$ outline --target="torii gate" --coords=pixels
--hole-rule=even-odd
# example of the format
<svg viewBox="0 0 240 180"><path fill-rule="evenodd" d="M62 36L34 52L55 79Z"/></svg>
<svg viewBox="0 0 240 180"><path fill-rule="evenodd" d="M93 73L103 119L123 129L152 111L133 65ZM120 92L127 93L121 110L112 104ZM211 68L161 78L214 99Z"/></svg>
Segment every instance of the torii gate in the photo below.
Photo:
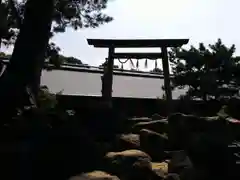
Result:
<svg viewBox="0 0 240 180"><path fill-rule="evenodd" d="M163 61L162 64L164 75L164 80L165 92L167 103L167 113L171 112L172 91L170 85L170 78L169 67L167 47L179 47L183 45L188 43L189 39L130 39L132 40L124 39L87 39L89 45L92 45L97 48L107 48L109 49L108 53L108 57L107 66L104 71L102 91L102 96L104 100L108 105L110 107L112 107L112 93L113 75L113 71L114 59L128 59L132 58L141 59L155 59L162 58ZM115 53L115 48L160 48L162 53Z"/></svg>

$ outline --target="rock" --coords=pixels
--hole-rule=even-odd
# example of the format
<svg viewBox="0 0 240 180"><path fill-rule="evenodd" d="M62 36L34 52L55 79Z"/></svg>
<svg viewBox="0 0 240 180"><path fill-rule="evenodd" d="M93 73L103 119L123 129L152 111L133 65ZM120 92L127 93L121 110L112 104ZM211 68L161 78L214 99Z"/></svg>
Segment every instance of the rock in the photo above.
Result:
<svg viewBox="0 0 240 180"><path fill-rule="evenodd" d="M164 119L164 117L158 114L153 114L152 116L152 120L160 120Z"/></svg>
<svg viewBox="0 0 240 180"><path fill-rule="evenodd" d="M229 146L228 144L228 153L227 157L228 161L226 172L227 171L229 176L228 177L229 179L233 178L231 179L240 179L239 168L240 170L240 142L236 141L232 142Z"/></svg>
<svg viewBox="0 0 240 180"><path fill-rule="evenodd" d="M218 117L217 116L213 117L200 117L192 115L186 115L179 113L175 113L177 114L172 114L168 119L169 125L171 128L185 130L192 132L197 132L206 131L210 129L211 128L224 128L227 124L225 120Z"/></svg>
<svg viewBox="0 0 240 180"><path fill-rule="evenodd" d="M121 179L140 179L138 180L144 179L142 180L148 179L151 175L152 177L151 161L151 157L146 153L142 151L132 149L134 150L128 150L120 152L110 152L106 154L107 167L107 171L113 174L115 174Z"/></svg>
<svg viewBox="0 0 240 180"><path fill-rule="evenodd" d="M111 150L114 148L112 143L110 142L103 142L99 141L101 142L95 142L96 147L95 145L95 147L103 153L104 156L107 152L113 151Z"/></svg>
<svg viewBox="0 0 240 180"><path fill-rule="evenodd" d="M168 172L168 162L164 161L165 162L153 162L151 163L152 169L159 177L165 178L167 176Z"/></svg>
<svg viewBox="0 0 240 180"><path fill-rule="evenodd" d="M115 135L124 131L125 125L125 117L119 113L115 109L107 107L108 106L98 106L92 109L93 108L91 108L94 113L88 113L85 114L83 119L81 119L83 125L87 128L91 135L95 137L95 139L99 140L100 141L111 141L115 139ZM86 108L85 112L88 112L89 109Z"/></svg>
<svg viewBox="0 0 240 180"><path fill-rule="evenodd" d="M227 177L226 172L228 161L228 153L227 146L232 138L230 135L231 133L228 122L224 118L214 117L198 117L190 115L176 114L169 117L169 132L168 136L172 149L184 149L191 161L194 165L195 169L195 174L197 174L200 178L200 174L204 175L203 179L207 178L216 178ZM221 172L221 174L218 173Z"/></svg>
<svg viewBox="0 0 240 180"><path fill-rule="evenodd" d="M170 145L172 150L179 150L184 149L187 136L188 132L187 124L186 126L185 123L185 116L181 114L173 114L168 117L168 126L169 124L168 131L168 136Z"/></svg>
<svg viewBox="0 0 240 180"><path fill-rule="evenodd" d="M240 105L240 98L238 97L232 97L229 101L227 105L227 114L231 116L232 117L237 118L235 119L240 119L240 113L238 108Z"/></svg>
<svg viewBox="0 0 240 180"><path fill-rule="evenodd" d="M146 122L150 122L153 120L151 118L147 117L132 117L134 118L129 118L127 122L129 128L130 127L131 127L138 123ZM131 132L131 129L130 130Z"/></svg>
<svg viewBox="0 0 240 180"><path fill-rule="evenodd" d="M206 175L210 179L216 178L227 179L239 179L240 177L238 171L240 169L240 165L238 164L240 160L240 143L236 142L232 142L229 146L225 141L220 138L216 137L211 134L203 133L195 142L191 142L192 145L188 148L188 154L193 163L197 170L201 169L202 172L198 174L206 174L202 179L206 179Z"/></svg>
<svg viewBox="0 0 240 180"><path fill-rule="evenodd" d="M168 118L169 126L168 136L173 149L184 149L188 144L192 133L200 133L204 132L212 134L214 134L219 137L220 140L221 138L225 139L229 137L228 128L226 120L223 119L218 117L198 117L191 115L186 115L178 113L172 115Z"/></svg>
<svg viewBox="0 0 240 180"><path fill-rule="evenodd" d="M192 167L193 166L190 160L185 151L181 150L183 151L175 151L171 152L171 158L168 165L168 172L171 173L177 173L179 174L183 169L187 169Z"/></svg>
<svg viewBox="0 0 240 180"><path fill-rule="evenodd" d="M129 149L140 149L140 136L137 134L122 134L118 136L117 137L116 149L119 151L121 151Z"/></svg>
<svg viewBox="0 0 240 180"><path fill-rule="evenodd" d="M147 122L142 122L138 123L133 126L132 131L135 133L139 133L141 129L147 129L160 133L166 133L168 128L168 123L166 119L161 119L163 120L158 120Z"/></svg>
<svg viewBox="0 0 240 180"><path fill-rule="evenodd" d="M78 174L82 172L87 172L97 168L100 166L103 160L102 160L106 152L104 153L105 150L101 150L102 146L100 146L91 138L91 134L89 134L80 129L79 133L82 133L78 136L69 134L67 129L64 134L63 131L58 131L60 132L54 134L48 138L48 141L45 147L40 148L39 152L33 157L34 161L33 165L33 169L40 173L34 173L38 176L33 179L44 179L44 177L49 177L49 179L66 179L73 175Z"/></svg>
<svg viewBox="0 0 240 180"><path fill-rule="evenodd" d="M110 159L119 158L117 157L126 158L127 160L128 156L130 158L138 159L142 159L151 161L151 157L146 153L142 151L133 149L131 150L127 150L119 152L110 152L106 154L106 158Z"/></svg>
<svg viewBox="0 0 240 180"><path fill-rule="evenodd" d="M194 173L195 173L192 162L191 161L187 155L185 151L176 151L171 153L172 158L171 158L169 163L168 164L168 173L173 174L178 174L181 180L190 180L194 179L195 175Z"/></svg>
<svg viewBox="0 0 240 180"><path fill-rule="evenodd" d="M167 155L167 154L163 151L168 150L168 140L167 136L162 135L153 131L146 129L142 129L140 132L140 142L141 148L143 151L148 153L154 161L161 161L165 159Z"/></svg>
<svg viewBox="0 0 240 180"><path fill-rule="evenodd" d="M118 180L120 179L116 176L114 176L102 171L94 171L92 172L84 173L80 175L71 177L71 178L68 179L70 180Z"/></svg>
<svg viewBox="0 0 240 180"><path fill-rule="evenodd" d="M166 176L167 177L163 179L167 180L181 180L178 174L174 173L170 173Z"/></svg>
<svg viewBox="0 0 240 180"><path fill-rule="evenodd" d="M230 133L231 131L232 139L235 140L240 140L240 120L235 119L230 117L226 118L226 119L228 123Z"/></svg>
<svg viewBox="0 0 240 180"><path fill-rule="evenodd" d="M186 149L188 155L194 165L198 171L201 170L201 174L206 176L202 178L205 179L206 177L211 178L217 177L218 178L225 177L226 179L226 174L229 174L226 170L228 166L229 156L228 158L227 142L219 136L217 135L204 132L200 133L192 133L191 136L188 147ZM218 173L221 172L220 174Z"/></svg>
<svg viewBox="0 0 240 180"><path fill-rule="evenodd" d="M145 122L152 121L152 119L148 117L132 117L134 118L130 118L127 120L132 121L136 123L141 122Z"/></svg>
<svg viewBox="0 0 240 180"><path fill-rule="evenodd" d="M176 114L169 117L169 131L168 135L170 143L173 149L185 149L187 152L190 158L194 164L203 167L207 167L212 170L212 167L227 161L223 154L226 154L227 149L227 145L228 145L232 138L230 135L231 133L229 129L229 125L225 119L217 117L198 117L190 115Z"/></svg>

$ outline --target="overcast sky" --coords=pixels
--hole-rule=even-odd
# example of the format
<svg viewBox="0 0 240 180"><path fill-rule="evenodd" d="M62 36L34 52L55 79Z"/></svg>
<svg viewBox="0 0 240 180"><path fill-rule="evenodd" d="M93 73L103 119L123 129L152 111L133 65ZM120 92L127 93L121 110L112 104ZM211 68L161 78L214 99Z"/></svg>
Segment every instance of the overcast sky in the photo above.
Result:
<svg viewBox="0 0 240 180"><path fill-rule="evenodd" d="M97 49L87 45L86 38L168 38L189 38L190 40L189 44L198 44L199 42L203 42L207 44L212 43L219 38L221 38L225 44L236 44L238 54L240 55L240 10L240 0L114 0L108 4L107 13L114 17L114 21L99 28L95 29L89 29L77 31L70 30L63 34L57 36L53 39L61 48L64 55L77 57L86 63L93 65L99 65L107 55L107 50L103 49Z"/></svg>
<svg viewBox="0 0 240 180"><path fill-rule="evenodd" d="M93 65L98 65L103 62L107 54L107 50L103 49L95 49L87 44L86 38L157 38L189 38L190 40L189 44L198 44L199 42L203 42L207 44L212 43L218 39L216 38L221 38L225 44L236 44L238 54L240 55L240 24L239 20L240 14L240 0L113 0L109 4L106 12L110 15L114 17L114 21L99 28L82 30L77 31L69 30L65 33L57 35L53 40L60 46L64 55L77 57L85 63Z"/></svg>

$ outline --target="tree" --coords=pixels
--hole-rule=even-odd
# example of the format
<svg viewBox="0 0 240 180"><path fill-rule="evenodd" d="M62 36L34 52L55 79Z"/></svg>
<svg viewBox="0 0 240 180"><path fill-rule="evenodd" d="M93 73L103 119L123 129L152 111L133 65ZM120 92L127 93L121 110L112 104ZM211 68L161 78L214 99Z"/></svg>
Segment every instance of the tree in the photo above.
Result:
<svg viewBox="0 0 240 180"><path fill-rule="evenodd" d="M11 55L7 54L3 53L5 52L0 52L0 58L9 59L10 59Z"/></svg>
<svg viewBox="0 0 240 180"><path fill-rule="evenodd" d="M58 68L63 64L79 65L83 65L82 61L74 57L67 57L60 54L57 54L58 57L57 58L55 57L51 57L48 59L48 63L53 65L57 68ZM86 63L85 65L87 65Z"/></svg>
<svg viewBox="0 0 240 180"><path fill-rule="evenodd" d="M79 65L83 65L87 66L87 64L83 64L83 62L81 60L74 57L67 57L63 55L59 54L58 57L59 58L49 58L46 62L49 64L53 65L58 68L63 64ZM4 52L0 52L0 62L3 58L3 60L9 60L11 58L11 54L5 54Z"/></svg>
<svg viewBox="0 0 240 180"><path fill-rule="evenodd" d="M186 96L192 99L197 98L204 99L202 100L217 99L223 97L230 97L238 94L239 83L240 81L239 66L240 58L233 56L235 50L235 46L233 45L230 47L225 46L219 38L215 44L211 45L207 48L203 43L200 43L198 48L192 47L188 50L181 48L174 48L169 52L170 60L172 65L172 69L174 77L172 80L172 88L184 88L188 87L188 90Z"/></svg>
<svg viewBox="0 0 240 180"><path fill-rule="evenodd" d="M158 74L163 74L163 71L159 68L155 67L154 69L149 72L153 73Z"/></svg>
<svg viewBox="0 0 240 180"><path fill-rule="evenodd" d="M112 20L112 18L102 13L102 9L106 8L107 0L99 1L82 0L77 1L65 0L23 0L22 3L15 3L16 7L10 5L13 0L3 1L13 18L14 23L18 19L12 11L19 10L18 13L20 21L20 29L9 64L1 79L1 85L5 88L1 88L2 101L1 111L12 109L17 106L22 106L23 99L27 86L37 95L41 73L48 48L48 43L53 32L63 32L68 27L72 27L76 29L84 27L98 27L99 25ZM57 56L57 52L53 50L55 58ZM6 103L11 105L8 107L4 106ZM9 30L13 26L8 26ZM20 104L13 103L15 102L20 103Z"/></svg>
<svg viewBox="0 0 240 180"><path fill-rule="evenodd" d="M49 35L48 40L55 34L61 32L65 32L66 28L70 27L76 30L80 28L95 28L102 24L110 22L113 18L108 16L101 11L105 9L108 1L106 0L99 1L85 0L79 0L75 1L69 0L54 0L52 16L51 31L49 31ZM2 4L5 10L5 15L7 23L7 28L6 26L5 34L2 39L2 42L6 45L10 45L14 43L24 18L24 11L26 6L27 0L15 1L17 0L3 0ZM60 61L58 54L60 50L55 44L51 42L51 43L47 45L47 49L45 53L43 53L45 59L49 59L54 60L55 64L58 59L59 60L58 65ZM41 71L34 77L40 77L36 81L35 85L39 84Z"/></svg>
<svg viewBox="0 0 240 180"><path fill-rule="evenodd" d="M79 65L83 64L82 61L76 58L72 57L66 57L62 56L63 60L64 63L69 64L74 64Z"/></svg>
<svg viewBox="0 0 240 180"><path fill-rule="evenodd" d="M105 62L100 65L99 64L99 68L103 68L106 67L107 63L107 57L105 61ZM118 65L114 65L113 68L115 69L119 69L119 66Z"/></svg>
<svg viewBox="0 0 240 180"><path fill-rule="evenodd" d="M66 28L69 27L73 28L76 30L80 28L88 28L90 27L95 28L102 24L107 23L113 20L113 18L103 13L102 14L102 10L106 8L108 0L103 0L99 1L93 0L78 0L74 1L70 0L55 0L54 6L53 21L53 25L51 31L51 36L59 32L65 32ZM27 0L0 0L1 7L0 5L1 10L0 17L1 19L0 24L0 28L2 36L1 35L2 42L6 45L11 45L15 42L19 29L24 17L24 13L25 7Z"/></svg>

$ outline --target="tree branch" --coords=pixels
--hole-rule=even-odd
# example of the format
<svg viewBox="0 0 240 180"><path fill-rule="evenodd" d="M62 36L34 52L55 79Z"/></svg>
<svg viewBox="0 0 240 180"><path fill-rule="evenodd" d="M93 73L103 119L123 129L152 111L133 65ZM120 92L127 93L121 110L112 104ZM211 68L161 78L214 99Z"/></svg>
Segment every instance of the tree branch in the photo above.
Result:
<svg viewBox="0 0 240 180"><path fill-rule="evenodd" d="M8 3L10 10L11 8L12 14L16 19L17 25L19 29L22 23L22 20L18 11L15 5L15 1L13 0L9 0Z"/></svg>

